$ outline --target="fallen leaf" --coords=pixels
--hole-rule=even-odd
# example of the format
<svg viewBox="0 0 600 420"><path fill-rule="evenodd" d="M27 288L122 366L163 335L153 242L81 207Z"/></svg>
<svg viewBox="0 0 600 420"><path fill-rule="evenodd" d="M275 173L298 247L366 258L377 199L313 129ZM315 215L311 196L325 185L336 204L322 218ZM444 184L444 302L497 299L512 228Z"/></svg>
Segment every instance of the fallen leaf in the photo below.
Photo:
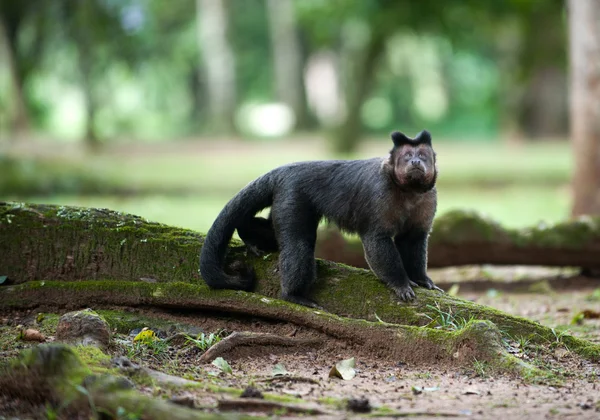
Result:
<svg viewBox="0 0 600 420"><path fill-rule="evenodd" d="M424 392L434 392L439 390L441 388L437 387L426 387L412 386L411 389L414 395L418 395Z"/></svg>
<svg viewBox="0 0 600 420"><path fill-rule="evenodd" d="M140 342L144 344L147 344L153 341L159 340L160 339L156 336L155 332L145 327L142 331L135 336L133 341L136 342Z"/></svg>
<svg viewBox="0 0 600 420"><path fill-rule="evenodd" d="M569 355L570 354L569 350L563 347L559 347L554 350L554 354L557 359L561 359Z"/></svg>
<svg viewBox="0 0 600 420"><path fill-rule="evenodd" d="M585 319L599 319L600 317L600 312L595 311L587 309L581 312L584 314Z"/></svg>
<svg viewBox="0 0 600 420"><path fill-rule="evenodd" d="M217 357L211 364L217 367L222 371L226 373L232 373L232 369L231 367L226 360L221 357Z"/></svg>
<svg viewBox="0 0 600 420"><path fill-rule="evenodd" d="M278 364L275 365L272 371L272 376L282 376L288 374L288 372L283 364L278 363Z"/></svg>
<svg viewBox="0 0 600 420"><path fill-rule="evenodd" d="M480 395L480 392L474 387L468 387L464 389L463 394L466 395Z"/></svg>
<svg viewBox="0 0 600 420"><path fill-rule="evenodd" d="M25 329L20 336L21 339L25 341L32 341L43 342L47 339L46 338L42 333L37 330L33 329Z"/></svg>
<svg viewBox="0 0 600 420"><path fill-rule="evenodd" d="M341 378L345 380L350 380L355 377L356 373L355 368L354 370L355 364L355 357L349 359L343 360L337 363L332 368L329 373L329 377L337 377Z"/></svg>
<svg viewBox="0 0 600 420"><path fill-rule="evenodd" d="M595 311L587 309L582 311L581 311L574 316L571 321L571 325L573 325L582 324L584 319L599 319L600 317L600 312Z"/></svg>
<svg viewBox="0 0 600 420"><path fill-rule="evenodd" d="M450 296L456 297L459 291L460 287L460 285L458 284L453 284L449 290L448 290L447 294Z"/></svg>

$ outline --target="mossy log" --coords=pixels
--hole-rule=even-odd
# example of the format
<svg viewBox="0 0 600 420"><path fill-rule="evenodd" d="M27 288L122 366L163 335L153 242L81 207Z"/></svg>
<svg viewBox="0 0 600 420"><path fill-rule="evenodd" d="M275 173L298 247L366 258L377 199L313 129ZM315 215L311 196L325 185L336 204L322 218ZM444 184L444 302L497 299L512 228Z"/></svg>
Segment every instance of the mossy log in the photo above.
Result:
<svg viewBox="0 0 600 420"><path fill-rule="evenodd" d="M242 261L253 265L259 279L255 294L233 291L211 291L198 275L198 258L204 236L194 232L147 221L139 217L108 210L18 203L0 203L0 276L6 275L13 285L0 288L0 309L31 308L46 305L66 306L109 305L147 305L249 314L308 325L326 332L328 321L313 317L314 311L266 297L277 298L280 290L276 254L260 257L248 256L242 243L232 241L227 262ZM318 282L312 296L330 312L345 317L413 326L425 326L442 311L450 312L459 319L484 319L495 323L502 332L513 337L526 337L532 341L553 342L558 339L553 331L527 319L511 316L496 310L435 291L416 289L417 299L410 303L399 302L393 293L369 271L318 260ZM600 346L563 334L560 338L572 350L591 359L600 359Z"/></svg>
<svg viewBox="0 0 600 420"><path fill-rule="evenodd" d="M169 419L182 420L232 420L256 418L235 413L211 413L175 405L160 398L153 398L137 391L121 376L110 374L98 375L91 370L99 366L89 365L82 360L76 349L84 352L85 347L72 347L58 344L42 344L22 352L16 362L10 367L0 370L0 395L7 396L13 400L23 402L25 407L30 404L46 406L46 415L52 413L57 418L141 418L151 420L165 420Z"/></svg>
<svg viewBox="0 0 600 420"><path fill-rule="evenodd" d="M600 217L585 217L560 223L550 226L543 224L523 229L508 229L474 212L457 210L446 213L436 218L429 242L428 267L434 268L475 264L518 265L536 265L540 266L600 268ZM317 246L316 256L362 268L368 268L359 239L346 239L335 229L324 229L320 234Z"/></svg>

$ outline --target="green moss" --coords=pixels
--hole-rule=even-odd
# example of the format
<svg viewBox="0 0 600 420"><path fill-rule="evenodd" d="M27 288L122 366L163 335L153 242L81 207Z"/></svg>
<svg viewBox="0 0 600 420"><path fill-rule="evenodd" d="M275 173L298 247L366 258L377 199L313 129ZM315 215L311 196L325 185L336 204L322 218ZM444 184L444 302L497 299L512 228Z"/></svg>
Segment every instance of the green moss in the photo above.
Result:
<svg viewBox="0 0 600 420"><path fill-rule="evenodd" d="M83 363L93 366L106 367L110 366L110 356L104 353L98 348L94 346L87 346L80 345L72 347L74 352L78 355Z"/></svg>
<svg viewBox="0 0 600 420"><path fill-rule="evenodd" d="M67 282L53 281L32 282L0 288L0 308L9 309L23 307L42 301L49 303L55 300L57 304L63 304L65 300L85 302L93 302L97 304L148 305L179 307L188 309L214 307L216 301L223 308L244 308L249 313L258 307L264 313L272 313L279 317L285 314L304 313L307 318L316 317L326 319L355 328L385 327L386 324L358 319L344 318L333 314L295 305L284 301L246 292L227 290L212 290L205 286L179 282L163 284L157 283L106 281ZM436 316L431 308L432 304L447 311L450 307L456 316L484 319L494 323L502 333L514 337L527 337L533 343L547 344L554 342L565 343L570 350L592 360L600 360L600 346L550 329L527 319L508 315L497 310L446 295L418 289L418 301L410 305L398 304L392 301L388 304L380 297L358 311L373 311L370 307L375 307L380 318L391 324L403 323L406 318L419 320L416 326L404 326L401 331L410 339L423 339L437 344L448 350L457 336L469 334L469 328L454 332L418 327L425 314ZM368 289L361 293L368 299Z"/></svg>
<svg viewBox="0 0 600 420"><path fill-rule="evenodd" d="M504 229L497 223L484 217L480 214L474 211L454 210L445 213L435 219L430 240L437 243L452 243L466 241L482 242L499 241L506 241L508 237Z"/></svg>
<svg viewBox="0 0 600 420"><path fill-rule="evenodd" d="M521 359L507 353L498 366L498 367L503 370L516 372L526 383L542 384L558 386L563 385L563 380L551 371L546 369L542 369L525 362Z"/></svg>
<svg viewBox="0 0 600 420"><path fill-rule="evenodd" d="M336 409L344 409L347 403L346 399L337 398L333 397L321 397L317 399L319 403L330 406Z"/></svg>
<svg viewBox="0 0 600 420"><path fill-rule="evenodd" d="M538 247L578 249L586 245L592 241L600 239L600 217L586 217L550 225L542 223L534 227L522 229L510 229L504 228L498 223L472 211L454 210L438 216L435 220L430 240L431 243L458 243L466 241L475 242L489 242L510 244L518 246L533 246Z"/></svg>
<svg viewBox="0 0 600 420"><path fill-rule="evenodd" d="M156 317L148 317L129 312L114 310L97 310L98 313L104 317L112 330L114 330L118 333L127 334L132 330L138 328L149 327L151 326L156 329L167 329L172 323L169 322Z"/></svg>
<svg viewBox="0 0 600 420"><path fill-rule="evenodd" d="M91 370L82 361L78 355L70 346L63 344L52 343L50 344L41 344L35 347L26 350L21 353L15 365L15 369L23 369L27 372L33 372L49 381L57 394L66 400L72 400L76 393L75 386L81 384L84 378L91 374Z"/></svg>

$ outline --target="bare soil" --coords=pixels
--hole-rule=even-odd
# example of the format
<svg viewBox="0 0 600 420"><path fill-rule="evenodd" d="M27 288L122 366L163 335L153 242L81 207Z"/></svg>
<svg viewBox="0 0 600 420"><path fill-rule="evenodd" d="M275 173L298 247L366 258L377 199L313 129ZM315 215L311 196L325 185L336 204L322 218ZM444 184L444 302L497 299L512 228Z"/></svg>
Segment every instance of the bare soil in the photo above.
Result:
<svg viewBox="0 0 600 420"><path fill-rule="evenodd" d="M167 346L149 348L133 344L135 330L127 334L115 334L111 354L126 356L140 365L215 386L242 389L252 386L261 392L294 398L299 403L313 403L329 414L316 416L320 418L345 418L353 413L347 409L347 400L366 398L379 417L417 416L421 418L448 417L476 419L503 418L528 419L557 418L600 419L600 364L582 360L563 347L557 347L549 353L524 343L509 343L518 357L538 363L557 373L559 380L533 384L513 376L492 374L485 364L474 361L472 368L456 369L431 365L413 364L369 354L344 342L322 336L324 345L305 348L257 347L242 347L223 355L233 369L233 374L224 374L217 366L198 364L198 358L204 351L188 343L172 343ZM585 319L579 324L570 325L572 318L581 311L600 312L600 301L589 284L576 290L557 292L550 286L538 293L506 293L501 287L489 289L483 293L466 290L461 296L556 328L560 335L567 325L569 333L600 343L600 319ZM253 319L238 319L208 314L174 313L156 309L127 309L137 314L195 326L197 331L229 333L235 331L268 332L290 337L320 337L318 333L289 324ZM156 390L149 387L141 390L149 395L190 398L198 408L213 412L219 400L233 397L205 389L180 391ZM16 335L17 325L35 325L37 311L0 314L2 320L1 333L5 338ZM329 372L336 362L352 357L356 358L356 376L350 380L329 378ZM17 354L20 349L32 345L12 339L1 341L0 363ZM13 402L0 399L0 415L19 414ZM273 377L273 370L278 363L287 370L288 375ZM155 328L164 338L169 332ZM48 336L52 341L52 331L44 331Z"/></svg>

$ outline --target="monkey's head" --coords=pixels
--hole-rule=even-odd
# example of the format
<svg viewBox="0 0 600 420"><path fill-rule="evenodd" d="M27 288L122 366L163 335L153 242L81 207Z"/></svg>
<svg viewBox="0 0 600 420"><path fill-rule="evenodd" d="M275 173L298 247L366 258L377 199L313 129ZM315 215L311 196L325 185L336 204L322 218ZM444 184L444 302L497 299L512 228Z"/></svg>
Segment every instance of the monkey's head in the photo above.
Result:
<svg viewBox="0 0 600 420"><path fill-rule="evenodd" d="M403 190L412 192L423 193L432 189L435 185L437 177L436 155L431 144L431 136L428 131L423 130L413 139L398 131L392 133L391 135L394 145L393 149L391 150L388 164L391 170L391 175L395 183Z"/></svg>

